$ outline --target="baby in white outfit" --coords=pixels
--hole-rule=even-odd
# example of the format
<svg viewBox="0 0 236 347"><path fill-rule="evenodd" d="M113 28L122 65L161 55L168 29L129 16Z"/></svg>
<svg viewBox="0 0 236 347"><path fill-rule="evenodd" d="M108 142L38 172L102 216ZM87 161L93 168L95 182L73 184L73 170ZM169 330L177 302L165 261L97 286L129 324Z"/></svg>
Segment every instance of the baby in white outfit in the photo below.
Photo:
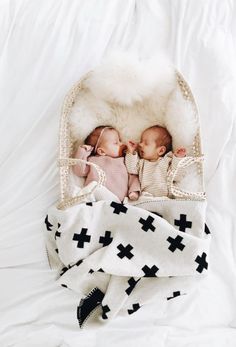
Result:
<svg viewBox="0 0 236 347"><path fill-rule="evenodd" d="M186 156L186 148L179 148L173 153L171 152L172 146L172 138L166 128L156 125L144 130L141 136L141 140L138 144L132 141L128 141L125 162L127 169L130 174L138 174L141 186L141 193L145 195L160 197L167 197L168 195L167 179L168 171L175 168L181 158ZM133 192L133 200L137 200L139 196L139 192Z"/></svg>

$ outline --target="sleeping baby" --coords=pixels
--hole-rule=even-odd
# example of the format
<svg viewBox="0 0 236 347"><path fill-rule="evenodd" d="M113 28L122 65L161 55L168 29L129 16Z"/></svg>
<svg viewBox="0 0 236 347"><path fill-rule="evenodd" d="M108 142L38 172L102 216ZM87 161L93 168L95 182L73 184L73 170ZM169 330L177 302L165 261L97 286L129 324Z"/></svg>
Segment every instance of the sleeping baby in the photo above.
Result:
<svg viewBox="0 0 236 347"><path fill-rule="evenodd" d="M141 136L141 140L138 144L130 140L127 145L127 151L125 161L127 169L130 174L138 174L141 186L141 191L142 195L160 197L168 197L167 176L169 169L174 169L181 158L186 156L186 148L178 148L174 153L171 152L172 146L172 138L166 128L156 125L145 129ZM139 195L138 191L134 193L133 200L138 199Z"/></svg>
<svg viewBox="0 0 236 347"><path fill-rule="evenodd" d="M140 190L140 184L137 175L128 174L124 160L124 151L126 150L126 146L121 142L119 132L114 128L110 126L98 126L91 132L85 140L83 145L78 147L75 157L76 158L82 159L98 165L105 173L106 178L105 185L102 190L96 190L100 193L97 193L96 200L114 200L123 201L125 197L129 196L130 199L134 199ZM93 181L98 181L98 176L95 168L85 163L79 163L73 167L73 171L77 176L86 177L85 182L85 186L86 186Z"/></svg>

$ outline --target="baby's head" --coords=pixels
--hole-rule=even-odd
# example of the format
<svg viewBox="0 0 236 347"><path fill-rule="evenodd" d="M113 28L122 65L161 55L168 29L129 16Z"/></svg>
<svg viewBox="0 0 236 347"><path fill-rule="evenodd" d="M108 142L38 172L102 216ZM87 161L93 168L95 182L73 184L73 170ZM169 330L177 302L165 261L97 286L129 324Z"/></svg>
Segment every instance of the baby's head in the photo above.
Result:
<svg viewBox="0 0 236 347"><path fill-rule="evenodd" d="M92 154L95 155L103 156L107 156L115 158L120 157L123 155L124 149L127 147L121 142L119 132L114 128L110 126L108 126L102 125L104 126L99 126L94 129L88 136L85 140L84 143L87 145L91 145L94 149Z"/></svg>
<svg viewBox="0 0 236 347"><path fill-rule="evenodd" d="M139 156L144 159L152 161L156 161L158 158L163 156L172 149L172 140L171 136L167 130L166 128L156 125L155 125L144 130L141 136L141 140L138 146L138 148Z"/></svg>

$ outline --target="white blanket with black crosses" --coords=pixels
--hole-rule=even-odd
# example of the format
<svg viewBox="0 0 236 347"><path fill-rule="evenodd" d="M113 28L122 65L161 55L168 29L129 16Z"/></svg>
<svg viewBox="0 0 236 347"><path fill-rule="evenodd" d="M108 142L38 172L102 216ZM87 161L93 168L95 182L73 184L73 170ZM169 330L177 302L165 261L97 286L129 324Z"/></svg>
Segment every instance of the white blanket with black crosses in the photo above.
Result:
<svg viewBox="0 0 236 347"><path fill-rule="evenodd" d="M210 233L205 224L205 213L206 203L202 201L164 200L137 204L136 206L114 202L102 201L80 204L63 211L52 206L45 220L46 226L46 238L49 260L52 267L58 269L58 281L61 286L68 288L79 294L79 301L75 311L75 315L80 327L97 327L105 324L117 316L128 316L141 309L143 305L154 302L168 302L175 297L188 294L191 287L201 277L207 273Z"/></svg>

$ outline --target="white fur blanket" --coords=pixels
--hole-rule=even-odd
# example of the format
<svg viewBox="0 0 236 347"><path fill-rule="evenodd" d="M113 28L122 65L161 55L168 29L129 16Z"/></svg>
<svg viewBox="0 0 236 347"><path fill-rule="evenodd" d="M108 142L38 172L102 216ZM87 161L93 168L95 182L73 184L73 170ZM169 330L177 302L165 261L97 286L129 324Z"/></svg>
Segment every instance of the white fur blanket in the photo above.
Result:
<svg viewBox="0 0 236 347"><path fill-rule="evenodd" d="M104 325L116 316L130 315L142 308L143 305L157 300L161 302L170 300L178 296L187 294L195 278L206 274L208 267L208 257L210 234L204 223L206 202L200 201L159 200L141 204L134 206L108 201L102 201L80 204L63 211L56 208L51 208L45 220L47 247L51 266L60 270L58 281L63 287L71 289L80 295L78 305L75 309L80 327L88 327Z"/></svg>

